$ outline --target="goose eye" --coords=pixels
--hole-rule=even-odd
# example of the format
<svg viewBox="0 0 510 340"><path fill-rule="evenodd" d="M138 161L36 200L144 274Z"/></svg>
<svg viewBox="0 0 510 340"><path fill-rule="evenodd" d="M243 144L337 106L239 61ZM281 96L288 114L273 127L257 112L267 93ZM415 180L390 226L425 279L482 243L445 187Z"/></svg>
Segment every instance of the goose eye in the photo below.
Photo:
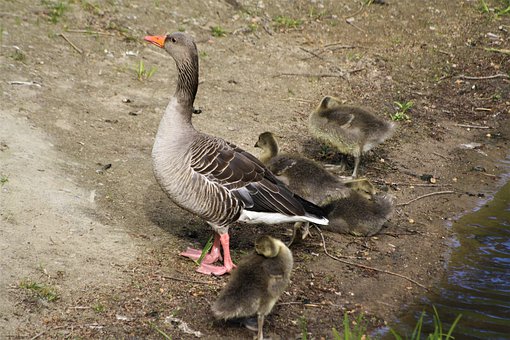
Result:
<svg viewBox="0 0 510 340"><path fill-rule="evenodd" d="M172 43L175 43L176 41L177 40L173 37L170 39Z"/></svg>

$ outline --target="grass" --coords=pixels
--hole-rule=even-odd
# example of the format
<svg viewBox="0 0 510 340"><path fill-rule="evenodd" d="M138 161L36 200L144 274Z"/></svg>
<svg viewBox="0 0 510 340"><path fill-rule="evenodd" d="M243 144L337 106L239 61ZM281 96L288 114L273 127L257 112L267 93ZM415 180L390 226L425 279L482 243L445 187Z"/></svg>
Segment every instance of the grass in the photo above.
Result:
<svg viewBox="0 0 510 340"><path fill-rule="evenodd" d="M299 322L301 327L302 340L307 340L308 338L307 323L305 317L301 317Z"/></svg>
<svg viewBox="0 0 510 340"><path fill-rule="evenodd" d="M413 101L400 102L396 101L393 103L397 106L397 110L394 114L390 114L390 118L394 121L407 121L411 120L410 116L406 113L411 109L413 105Z"/></svg>
<svg viewBox="0 0 510 340"><path fill-rule="evenodd" d="M8 181L9 180L7 175L1 175L0 178L0 185L3 186L5 185Z"/></svg>
<svg viewBox="0 0 510 340"><path fill-rule="evenodd" d="M274 23L277 28L286 29L298 28L302 25L302 21L298 19L294 19L290 17L286 16L277 16L273 19Z"/></svg>
<svg viewBox="0 0 510 340"><path fill-rule="evenodd" d="M146 68L142 60L140 60L136 70L137 79L140 81L144 81L150 79L157 69L156 67L152 67L149 69Z"/></svg>
<svg viewBox="0 0 510 340"><path fill-rule="evenodd" d="M54 24L58 23L63 16L65 12L68 8L68 4L62 1L56 2L46 0L42 0L42 4L48 9L48 13L47 13L49 18L48 20Z"/></svg>
<svg viewBox="0 0 510 340"><path fill-rule="evenodd" d="M19 287L27 290L39 298L49 302L53 302L59 299L58 293L57 293L56 289L48 285L38 283L34 281L28 280L24 280L20 282Z"/></svg>
<svg viewBox="0 0 510 340"><path fill-rule="evenodd" d="M26 56L25 55L21 50L17 49L16 49L14 53L10 56L16 61L23 62L26 60Z"/></svg>
<svg viewBox="0 0 510 340"><path fill-rule="evenodd" d="M332 329L333 339L336 340L341 340L342 338L346 340L355 339L364 340L368 340L370 339L366 332L366 322L363 321L363 316L361 313L358 317L357 320L352 322L354 326L351 330L349 319L347 313L345 313L343 323L344 331L343 338L335 328Z"/></svg>
<svg viewBox="0 0 510 340"><path fill-rule="evenodd" d="M211 27L211 32L214 37L222 37L226 36L227 33L225 29L224 29L220 26L215 26Z"/></svg>
<svg viewBox="0 0 510 340"><path fill-rule="evenodd" d="M500 2L502 7L500 7L490 8L486 1L484 0L480 0L480 11L485 14L489 14L493 11L496 18L502 16L509 14L510 14L510 1L508 0L500 0Z"/></svg>
<svg viewBox="0 0 510 340"><path fill-rule="evenodd" d="M154 323L150 322L150 326L158 332L163 338L167 340L171 340L172 338L167 334L155 325Z"/></svg>
<svg viewBox="0 0 510 340"><path fill-rule="evenodd" d="M445 334L443 330L443 326L436 308L433 306L434 313L433 317L433 321L434 331L424 338L430 340L444 340L455 339L452 334L462 315L460 314L457 316L447 333ZM423 311L416 325L410 338L410 340L420 340L424 337L422 335L423 321L425 313ZM392 329L390 329L391 334L392 333L396 340L401 340L404 338L397 333Z"/></svg>
<svg viewBox="0 0 510 340"><path fill-rule="evenodd" d="M202 250L200 257L194 262L198 265L200 265L202 261L212 247L213 243L213 235L212 237L211 235L206 244Z"/></svg>
<svg viewBox="0 0 510 340"><path fill-rule="evenodd" d="M92 308L95 312L99 313L103 313L106 309L106 308L103 304L99 303L97 303L93 305Z"/></svg>

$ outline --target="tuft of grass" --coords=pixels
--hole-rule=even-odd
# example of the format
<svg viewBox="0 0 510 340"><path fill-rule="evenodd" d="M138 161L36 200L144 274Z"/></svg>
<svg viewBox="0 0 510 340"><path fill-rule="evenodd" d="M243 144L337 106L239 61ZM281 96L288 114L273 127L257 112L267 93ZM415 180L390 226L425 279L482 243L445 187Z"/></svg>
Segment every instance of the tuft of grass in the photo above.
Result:
<svg viewBox="0 0 510 340"><path fill-rule="evenodd" d="M490 10L487 3L486 4L485 0L480 0L480 11L483 13L490 13Z"/></svg>
<svg viewBox="0 0 510 340"><path fill-rule="evenodd" d="M160 334L164 339L168 340L172 340L171 336L170 336L163 331L154 324L155 323L149 322L150 326Z"/></svg>
<svg viewBox="0 0 510 340"><path fill-rule="evenodd" d="M26 60L26 56L21 50L17 49L16 49L14 53L10 56L16 61L23 62Z"/></svg>
<svg viewBox="0 0 510 340"><path fill-rule="evenodd" d="M361 313L356 320L352 322L354 327L351 330L349 319L347 313L345 313L343 323L344 331L343 338L335 328L332 329L333 339L336 340L343 340L341 339L350 340L370 340L369 336L366 333L366 323L363 319L363 315Z"/></svg>
<svg viewBox="0 0 510 340"><path fill-rule="evenodd" d="M99 303L97 303L93 305L92 308L95 312L99 313L103 313L106 309L106 308L103 304Z"/></svg>
<svg viewBox="0 0 510 340"><path fill-rule="evenodd" d="M222 37L226 36L227 33L225 29L224 29L220 26L215 26L211 27L211 32L214 37Z"/></svg>
<svg viewBox="0 0 510 340"><path fill-rule="evenodd" d="M143 60L140 60L136 70L137 79L140 81L144 81L150 79L157 69L156 67L152 67L149 69L146 68L143 62Z"/></svg>
<svg viewBox="0 0 510 340"><path fill-rule="evenodd" d="M49 21L53 23L54 24L58 23L63 16L65 12L68 8L68 4L64 2L61 1L57 2L46 0L42 0L42 4L48 9L48 13Z"/></svg>
<svg viewBox="0 0 510 340"><path fill-rule="evenodd" d="M38 283L34 281L28 280L24 280L19 283L19 287L30 291L39 298L49 302L53 302L59 299L58 293L57 293L56 289L50 286L43 284Z"/></svg>
<svg viewBox="0 0 510 340"><path fill-rule="evenodd" d="M306 340L308 339L308 335L307 326L306 318L304 316L302 317L301 317L299 321L301 328L301 338L302 340Z"/></svg>
<svg viewBox="0 0 510 340"><path fill-rule="evenodd" d="M450 328L446 334L443 331L443 326L436 308L433 306L434 313L433 318L434 331L424 338L430 340L444 340L455 339L452 334L459 321L463 314L459 314L454 321ZM422 334L423 323L425 312L423 311L416 325L410 338L410 340L419 340L423 338L421 332ZM392 329L390 329L391 334L392 333L396 340L403 340L402 336L400 335Z"/></svg>
<svg viewBox="0 0 510 340"><path fill-rule="evenodd" d="M302 21L298 19L294 19L290 17L284 16L277 16L273 19L274 23L277 28L286 29L297 28L301 26L302 25Z"/></svg>
<svg viewBox="0 0 510 340"><path fill-rule="evenodd" d="M3 186L5 185L8 181L9 180L7 175L1 175L0 178L0 185Z"/></svg>
<svg viewBox="0 0 510 340"><path fill-rule="evenodd" d="M413 101L400 102L396 101L393 103L397 106L397 110L394 114L390 114L390 118L394 121L407 121L411 120L410 116L406 113L411 109L413 105Z"/></svg>
<svg viewBox="0 0 510 340"><path fill-rule="evenodd" d="M480 4L479 8L481 12L485 14L489 14L494 13L495 18L502 16L509 14L510 14L510 1L506 0L500 0L502 7L500 7L490 8L486 1L484 0L480 0Z"/></svg>

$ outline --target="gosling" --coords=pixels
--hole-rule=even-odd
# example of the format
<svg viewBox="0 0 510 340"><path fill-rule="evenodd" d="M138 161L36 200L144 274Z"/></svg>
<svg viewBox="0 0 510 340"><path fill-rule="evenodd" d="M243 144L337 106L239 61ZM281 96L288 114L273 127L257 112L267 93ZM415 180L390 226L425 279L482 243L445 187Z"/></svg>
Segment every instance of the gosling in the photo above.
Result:
<svg viewBox="0 0 510 340"><path fill-rule="evenodd" d="M258 329L257 340L263 340L263 327L264 319L271 311L277 300L289 284L293 263L292 253L284 243L277 239L265 235L258 238L255 243L255 252L244 257L233 272L231 278L212 307L212 311L217 319L230 319L257 315Z"/></svg>
<svg viewBox="0 0 510 340"><path fill-rule="evenodd" d="M395 127L394 123L386 121L366 110L358 107L353 106L341 105L338 99L326 95L322 100L318 108L309 115L309 130L316 138L335 147L342 153L351 155L355 158L355 163L352 177L357 177L358 168L362 154L370 150L393 135Z"/></svg>

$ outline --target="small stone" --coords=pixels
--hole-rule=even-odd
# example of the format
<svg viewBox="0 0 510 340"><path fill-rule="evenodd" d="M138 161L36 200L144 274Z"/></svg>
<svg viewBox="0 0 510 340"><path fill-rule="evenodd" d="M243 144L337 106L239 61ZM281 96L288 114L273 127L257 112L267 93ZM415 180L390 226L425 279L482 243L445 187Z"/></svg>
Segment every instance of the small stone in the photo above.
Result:
<svg viewBox="0 0 510 340"><path fill-rule="evenodd" d="M408 221L410 224L414 224L415 223L414 219L408 219Z"/></svg>
<svg viewBox="0 0 510 340"><path fill-rule="evenodd" d="M455 176L453 179L452 177L452 181L456 183L458 180Z"/></svg>
<svg viewBox="0 0 510 340"><path fill-rule="evenodd" d="M436 178L432 177L431 179L430 177L430 183L435 184L436 182Z"/></svg>

